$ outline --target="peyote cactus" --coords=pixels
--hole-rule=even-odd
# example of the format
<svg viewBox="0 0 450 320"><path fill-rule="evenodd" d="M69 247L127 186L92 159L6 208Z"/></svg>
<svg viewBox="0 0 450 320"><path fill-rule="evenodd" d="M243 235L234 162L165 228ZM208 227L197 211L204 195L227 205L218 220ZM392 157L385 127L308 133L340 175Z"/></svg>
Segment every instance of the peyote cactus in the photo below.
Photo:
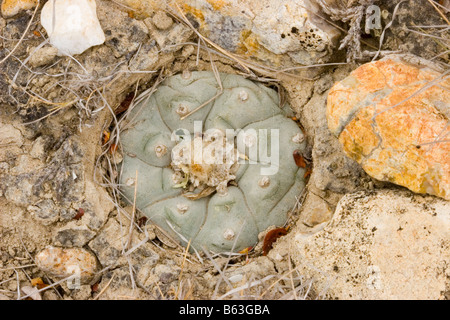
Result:
<svg viewBox="0 0 450 320"><path fill-rule="evenodd" d="M121 189L126 200L132 204L136 187L136 205L150 220L184 245L190 240L191 247L198 249L206 248L214 252L239 251L257 243L259 233L272 225L281 226L286 222L288 213L295 206L296 198L304 188L304 168L298 167L293 158L294 151L305 149L303 134L298 126L288 115L289 106L284 110L279 107L278 95L274 90L236 75L220 74L223 91L219 96L220 88L212 72L185 72L165 80L150 97L137 104L127 117L128 124L120 136L124 153L120 179ZM139 178L135 187L136 171Z"/></svg>

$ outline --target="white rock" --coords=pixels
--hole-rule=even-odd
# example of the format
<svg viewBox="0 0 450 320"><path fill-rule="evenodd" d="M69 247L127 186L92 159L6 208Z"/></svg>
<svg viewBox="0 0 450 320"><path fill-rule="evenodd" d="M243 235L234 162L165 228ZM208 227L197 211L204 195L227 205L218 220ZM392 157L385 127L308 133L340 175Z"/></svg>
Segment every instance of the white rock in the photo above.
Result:
<svg viewBox="0 0 450 320"><path fill-rule="evenodd" d="M430 300L443 299L449 284L450 266L450 202L434 197L417 195L397 190L380 190L373 193L360 192L345 195L339 202L332 220L320 231L311 235L295 233L292 256L300 273L306 277L317 279L314 284L316 292L324 293L327 298L338 299L413 299Z"/></svg>
<svg viewBox="0 0 450 320"><path fill-rule="evenodd" d="M89 48L93 46L102 44L105 40L105 36L99 22L96 12L96 4L95 0L59 0L55 2L55 0L49 0L44 6L41 13L41 24L45 29L50 39L50 43L58 49L60 55L71 55L80 54Z"/></svg>

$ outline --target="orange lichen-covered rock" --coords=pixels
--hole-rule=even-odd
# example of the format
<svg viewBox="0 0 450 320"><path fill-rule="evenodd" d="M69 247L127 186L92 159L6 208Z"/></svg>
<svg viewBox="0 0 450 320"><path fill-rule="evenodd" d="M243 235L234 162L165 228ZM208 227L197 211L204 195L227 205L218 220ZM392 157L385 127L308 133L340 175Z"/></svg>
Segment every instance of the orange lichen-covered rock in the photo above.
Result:
<svg viewBox="0 0 450 320"><path fill-rule="evenodd" d="M37 3L37 0L3 0L1 5L1 9L2 15L6 18L12 17L13 16L19 13L20 11L25 10L31 9L35 7Z"/></svg>
<svg viewBox="0 0 450 320"><path fill-rule="evenodd" d="M450 200L450 128L449 124L450 100L450 76L437 71L419 59L411 56L403 57L395 55L387 57L379 61L368 63L359 67L343 80L335 84L329 93L327 104L327 117L329 129L340 141L347 155L357 161L370 176L382 181L387 181L404 186L415 192L432 194Z"/></svg>

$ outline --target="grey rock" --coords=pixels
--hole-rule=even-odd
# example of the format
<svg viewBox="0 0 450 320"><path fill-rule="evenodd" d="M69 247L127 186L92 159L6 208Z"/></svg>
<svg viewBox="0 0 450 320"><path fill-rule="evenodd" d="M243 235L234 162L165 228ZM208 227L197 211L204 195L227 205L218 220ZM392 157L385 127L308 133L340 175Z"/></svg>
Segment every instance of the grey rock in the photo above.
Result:
<svg viewBox="0 0 450 320"><path fill-rule="evenodd" d="M302 121L309 136L312 137L312 159L314 166L311 178L316 188L323 191L327 190L342 194L364 189L368 183L372 180L364 171L357 162L351 159L346 156L339 141L329 132L326 116L326 105L328 88L332 82L329 77L324 76L322 80L315 84L315 91L311 98L300 111L302 117Z"/></svg>
<svg viewBox="0 0 450 320"><path fill-rule="evenodd" d="M172 28L165 30L156 29L148 19L145 22L148 28L150 36L156 43L164 52L169 52L176 51L182 48L176 44L187 42L194 32L186 26L182 24L175 24Z"/></svg>
<svg viewBox="0 0 450 320"><path fill-rule="evenodd" d="M56 231L56 233L53 239L53 243L58 246L67 247L82 247L95 237L96 233L85 226L78 226L73 222L68 224L62 228Z"/></svg>
<svg viewBox="0 0 450 320"><path fill-rule="evenodd" d="M206 25L208 26L208 31L210 40L229 51L235 52L239 48L242 38L241 34L243 30L251 29L251 22L248 18L241 16L226 16L222 15L219 11L209 11L207 16L205 18Z"/></svg>
<svg viewBox="0 0 450 320"><path fill-rule="evenodd" d="M60 217L61 221L69 221L73 219L77 214L78 213L75 209L71 208L62 208L60 211Z"/></svg>
<svg viewBox="0 0 450 320"><path fill-rule="evenodd" d="M96 255L100 262L104 267L115 265L118 261L121 255L122 247L122 243L118 239L121 233L121 229L118 223L114 219L110 219L102 230L93 240L89 242L89 246Z"/></svg>
<svg viewBox="0 0 450 320"><path fill-rule="evenodd" d="M167 289L171 283L178 280L180 271L180 267L165 263L167 264L158 264L155 266L143 266L137 274L136 280L138 284L145 289L149 290L157 284L163 289Z"/></svg>
<svg viewBox="0 0 450 320"><path fill-rule="evenodd" d="M89 251L82 248L59 248L50 246L40 251L35 257L36 264L42 271L47 272L50 276L58 279L62 279L74 274L79 275L77 277L81 284L87 284L96 279L96 273L99 268L98 262L95 256ZM73 284L77 284L75 278Z"/></svg>
<svg viewBox="0 0 450 320"><path fill-rule="evenodd" d="M44 225L49 225L59 220L59 209L51 199L47 199L41 201L35 205L30 205L27 209L30 214L37 220Z"/></svg>

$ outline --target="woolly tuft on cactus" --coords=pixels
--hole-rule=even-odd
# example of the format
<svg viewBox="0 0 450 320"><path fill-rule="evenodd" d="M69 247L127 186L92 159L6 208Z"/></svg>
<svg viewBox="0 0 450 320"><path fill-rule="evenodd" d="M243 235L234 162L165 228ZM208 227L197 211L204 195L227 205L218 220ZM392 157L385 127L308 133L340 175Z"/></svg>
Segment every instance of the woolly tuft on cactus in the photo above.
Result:
<svg viewBox="0 0 450 320"><path fill-rule="evenodd" d="M200 251L204 248L214 252L236 252L258 243L258 234L273 225L280 226L286 222L290 210L295 206L296 198L304 188L304 168L298 167L292 157L295 150L303 151L306 146L299 126L289 117L289 106L280 109L277 93L271 89L237 75L220 74L223 92L213 99L221 91L213 72L192 72L173 76L165 80L153 95L136 105L127 117L128 126L120 135L124 153L120 183L125 200L132 204L136 187L136 207L169 235L184 245L191 241L190 246ZM136 186L136 171L138 176Z"/></svg>

